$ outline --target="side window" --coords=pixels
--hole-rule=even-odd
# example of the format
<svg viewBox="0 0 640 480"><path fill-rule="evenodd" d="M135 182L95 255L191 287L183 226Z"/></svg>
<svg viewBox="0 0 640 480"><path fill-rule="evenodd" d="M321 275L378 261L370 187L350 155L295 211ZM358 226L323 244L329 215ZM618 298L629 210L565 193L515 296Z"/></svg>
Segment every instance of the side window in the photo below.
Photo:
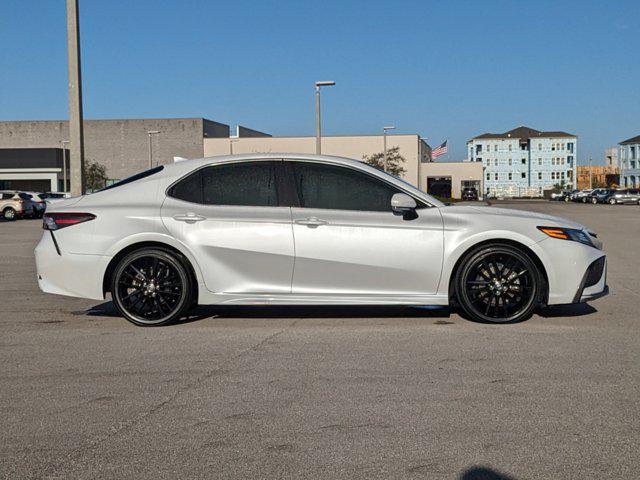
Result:
<svg viewBox="0 0 640 480"><path fill-rule="evenodd" d="M258 161L206 167L195 172L174 185L169 192L169 196L190 202L211 205L248 206L278 206L278 199L276 183L276 162L266 161Z"/></svg>
<svg viewBox="0 0 640 480"><path fill-rule="evenodd" d="M394 187L366 174L345 167L307 162L292 162L296 187L300 198L301 207L306 208L384 212L391 211L391 196L401 191Z"/></svg>

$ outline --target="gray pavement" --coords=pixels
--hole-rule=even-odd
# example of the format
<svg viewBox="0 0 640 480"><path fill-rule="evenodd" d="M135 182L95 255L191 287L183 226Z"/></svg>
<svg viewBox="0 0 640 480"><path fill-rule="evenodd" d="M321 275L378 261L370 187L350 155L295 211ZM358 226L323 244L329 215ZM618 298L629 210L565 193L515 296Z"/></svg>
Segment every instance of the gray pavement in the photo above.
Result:
<svg viewBox="0 0 640 480"><path fill-rule="evenodd" d="M640 345L638 309L640 297L640 207L618 207L536 202L497 202L508 207L548 212L585 223L598 231L608 254L611 295L588 305L550 308L525 323L514 325L473 324L448 311L402 308L200 308L191 321L165 328L138 328L118 317L111 304L42 294L36 286L33 249L41 234L39 221L0 222L0 478L381 478L473 479L478 478L640 478Z"/></svg>

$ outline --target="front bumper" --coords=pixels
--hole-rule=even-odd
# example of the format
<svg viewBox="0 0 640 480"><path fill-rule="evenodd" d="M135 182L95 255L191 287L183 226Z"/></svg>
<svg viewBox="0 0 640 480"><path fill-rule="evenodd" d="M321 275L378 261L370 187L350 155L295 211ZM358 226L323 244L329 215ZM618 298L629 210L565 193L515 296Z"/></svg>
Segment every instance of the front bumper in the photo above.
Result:
<svg viewBox="0 0 640 480"><path fill-rule="evenodd" d="M574 297L573 303L587 302L605 296L610 292L607 284L606 286L606 278L607 266L606 257L602 256L591 263L585 272L579 287Z"/></svg>

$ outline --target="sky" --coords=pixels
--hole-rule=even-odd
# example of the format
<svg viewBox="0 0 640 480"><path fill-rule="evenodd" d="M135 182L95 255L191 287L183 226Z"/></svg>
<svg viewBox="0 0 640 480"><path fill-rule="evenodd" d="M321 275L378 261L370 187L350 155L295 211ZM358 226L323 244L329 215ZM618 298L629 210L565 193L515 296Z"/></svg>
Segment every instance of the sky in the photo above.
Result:
<svg viewBox="0 0 640 480"><path fill-rule="evenodd" d="M378 134L384 125L395 125L398 133L420 133L433 147L448 139L448 161L460 161L466 156L466 140L486 132L503 132L522 125L542 130L562 130L578 135L578 162L602 163L605 148L640 133L640 29L638 1L414 1L282 0L278 1L150 0L79 0L85 118L204 117L234 126L239 124L277 135L315 135L313 83L318 80L335 80L336 86L322 90L323 135ZM0 120L68 119L65 0L1 0L0 9Z"/></svg>

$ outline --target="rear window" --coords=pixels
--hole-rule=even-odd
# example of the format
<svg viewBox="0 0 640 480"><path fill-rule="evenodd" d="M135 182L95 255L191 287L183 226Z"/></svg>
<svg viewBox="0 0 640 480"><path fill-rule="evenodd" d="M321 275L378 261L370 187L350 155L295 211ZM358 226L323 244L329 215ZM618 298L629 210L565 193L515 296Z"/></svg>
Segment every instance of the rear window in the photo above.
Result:
<svg viewBox="0 0 640 480"><path fill-rule="evenodd" d="M139 173L119 181L94 192L95 193L119 187L153 175L163 170L164 166L158 166Z"/></svg>
<svg viewBox="0 0 640 480"><path fill-rule="evenodd" d="M19 197L24 200L30 200L32 198L31 195L27 194L23 192L22 192L18 194Z"/></svg>

